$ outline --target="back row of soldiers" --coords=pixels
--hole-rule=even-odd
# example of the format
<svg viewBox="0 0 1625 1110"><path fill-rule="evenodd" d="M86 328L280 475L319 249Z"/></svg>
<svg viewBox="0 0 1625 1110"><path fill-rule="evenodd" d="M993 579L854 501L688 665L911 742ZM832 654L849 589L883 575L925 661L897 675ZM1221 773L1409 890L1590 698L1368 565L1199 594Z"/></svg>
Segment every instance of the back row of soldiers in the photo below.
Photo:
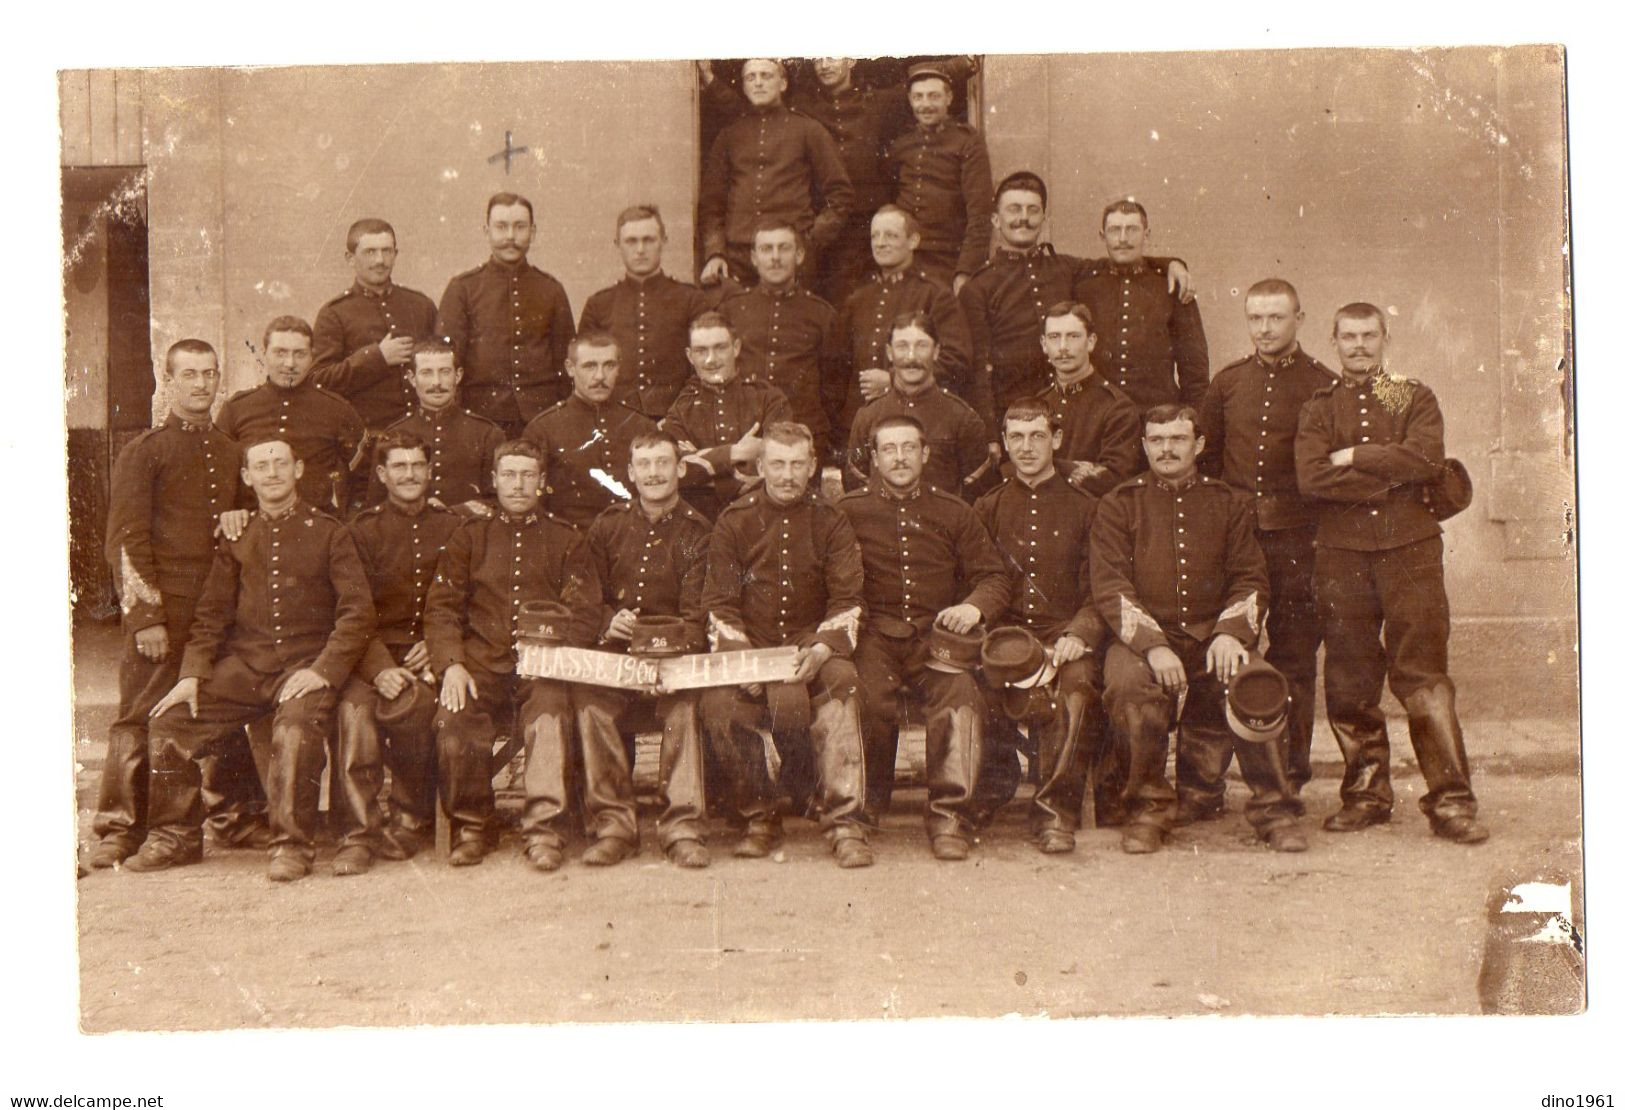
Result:
<svg viewBox="0 0 1625 1110"><path fill-rule="evenodd" d="M626 744L638 698L516 676L513 644L525 602L558 603L544 631L563 642L627 648L662 616L717 648L793 644L801 649L796 681L761 692L726 689L654 699L663 730L661 843L678 864L703 865L707 810L742 819L741 855L772 851L784 808L755 727L770 725L784 760L782 787L824 822L844 866L870 862L865 834L888 805L901 691L921 698L927 725L928 831L940 858L964 858L972 831L1015 791L1016 720L1027 722L1039 782L1032 819L1041 850L1071 850L1087 768L1094 767L1097 821L1125 824L1124 848L1153 851L1173 822L1218 816L1233 749L1253 793L1247 816L1273 848L1302 850L1297 790L1308 777L1315 653L1326 631L1328 715L1348 765L1335 831L1385 820L1392 805L1380 692L1384 671L1409 713L1435 832L1454 840L1481 840L1448 676L1441 540L1424 492L1443 461L1442 425L1430 390L1384 371L1385 321L1370 305L1346 305L1333 320L1343 383L1297 347L1298 295L1280 280L1255 284L1245 301L1255 352L1208 382L1199 314L1145 251L1148 218L1132 200L1109 205L1101 227L1110 260L1084 263L1039 245L1048 193L1035 174L1013 173L992 193L996 256L949 290L913 264L922 229L910 209L883 205L869 222L874 271L837 312L801 280L810 244L799 217L760 216L747 251L759 283L721 299L660 273L664 226L653 207L630 208L617 223L625 280L589 299L576 334L562 286L524 261L534 227L529 202L501 193L486 206L492 261L452 280L439 307L390 281L397 243L387 223L358 221L347 240L358 283L306 324L279 317L265 334L266 385L232 397L207 427L219 368L207 343L177 343L164 365L174 413L119 459L108 542L131 632L121 740L106 772L94 863L152 869L199 856L197 756L239 750L242 724L273 715L260 761L271 808L275 878L307 873L321 761L334 713L346 835L338 872L417 850L438 783L456 832L453 863L476 863L489 843L491 738L515 709L527 749L524 839L537 868L560 866L563 822L579 811L594 839L588 862L615 863L637 842ZM1246 665L1266 624L1270 658L1292 685L1288 742L1231 743L1223 687ZM831 506L813 480L821 462L868 488ZM388 743L397 821L386 829L376 800ZM1175 792L1163 778L1168 728L1183 713ZM206 587L202 574L223 509L252 501L258 513L229 512ZM142 807L138 760L151 746L152 804ZM948 85L938 68L913 72L911 92ZM730 281L736 255L708 258L704 275ZM729 128L781 122L777 101ZM345 530L325 511L372 502ZM233 440L251 497L233 488ZM152 706L151 745L135 736ZM177 662L181 684L159 696Z"/></svg>

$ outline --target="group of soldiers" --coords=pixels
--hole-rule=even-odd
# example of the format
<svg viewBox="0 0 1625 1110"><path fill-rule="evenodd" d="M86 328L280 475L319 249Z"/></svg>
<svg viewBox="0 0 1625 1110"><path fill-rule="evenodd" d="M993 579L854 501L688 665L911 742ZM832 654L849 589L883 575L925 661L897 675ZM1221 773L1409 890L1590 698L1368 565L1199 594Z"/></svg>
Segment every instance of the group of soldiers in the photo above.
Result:
<svg viewBox="0 0 1625 1110"><path fill-rule="evenodd" d="M1324 641L1326 713L1347 765L1331 832L1386 822L1392 809L1383 679L1406 708L1434 834L1462 843L1482 841L1447 664L1448 619L1435 488L1445 465L1440 407L1427 386L1388 370L1385 314L1357 301L1332 315L1335 374L1298 345L1304 311L1287 281L1259 280L1244 299L1253 352L1210 377L1200 315L1179 260L1148 257L1149 216L1133 199L1104 208L1102 260L1061 255L1043 241L1047 187L1025 170L992 185L982 136L947 112L969 59L915 65L897 89L854 84L851 59L819 59L794 110L784 61L752 58L740 68L737 114L714 139L701 184L699 285L663 274L664 220L652 204L626 208L614 232L625 275L574 315L562 284L527 261L536 215L525 197L499 192L485 208L490 260L451 279L439 303L392 282L398 239L384 220L357 220L345 243L356 282L308 322L279 315L262 337L266 381L220 404L217 351L198 338L171 345L161 371L170 414L123 450L115 467L106 548L122 601L126 646L89 863L149 872L201 860L206 827L219 845L269 848L272 880L298 880L313 868L324 769L341 875L421 852L437 819L449 823L451 865L477 865L495 844L494 741L522 741L524 858L542 872L560 868L571 835L585 833L584 863L611 866L639 848L634 734L659 730L657 840L675 865L706 867L711 824L737 827L736 857L772 855L790 815L817 820L840 867L872 864L869 836L888 812L903 723L925 726L926 832L936 858L957 861L1029 774L1031 834L1039 852L1070 853L1082 819L1119 828L1125 852L1155 852L1174 825L1220 817L1232 759L1250 791L1244 816L1270 849L1302 852L1317 653ZM794 647L794 672L777 682L651 690L521 674L523 644L565 645L644 657ZM1174 783L1167 781L1169 733L1178 728Z"/></svg>

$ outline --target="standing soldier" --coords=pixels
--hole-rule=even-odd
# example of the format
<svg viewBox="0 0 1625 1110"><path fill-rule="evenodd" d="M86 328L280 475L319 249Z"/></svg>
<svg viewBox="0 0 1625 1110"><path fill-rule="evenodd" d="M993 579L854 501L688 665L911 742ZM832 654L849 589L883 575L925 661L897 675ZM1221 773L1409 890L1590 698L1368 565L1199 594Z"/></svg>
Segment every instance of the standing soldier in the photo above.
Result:
<svg viewBox="0 0 1625 1110"><path fill-rule="evenodd" d="M619 282L588 297L579 321L578 332L608 332L615 337L622 365L613 397L656 422L665 416L672 400L688 379L688 366L685 356L689 321L711 307L711 297L690 284L672 279L661 270L661 257L668 237L659 209L650 203L626 208L617 217L615 242L626 273Z"/></svg>
<svg viewBox="0 0 1625 1110"><path fill-rule="evenodd" d="M1294 789L1300 789L1311 777L1310 747L1314 721L1316 659L1322 635L1313 594L1315 508L1299 491L1293 451L1300 412L1314 392L1336 382L1335 375L1303 350L1295 337L1304 317L1294 286L1280 279L1265 279L1250 287L1243 304L1254 353L1224 368L1212 381L1200 413L1208 447L1198 461L1198 468L1253 496L1258 538L1268 566L1270 606L1267 621L1267 661L1287 678L1291 691L1286 773ZM1223 767L1206 769L1222 807Z"/></svg>
<svg viewBox="0 0 1625 1110"><path fill-rule="evenodd" d="M993 254L958 292L971 331L974 364L990 375L996 419L1002 419L1003 409L1014 398L1035 395L1048 385L1051 371L1040 344L1046 309L1073 298L1076 279L1098 263L1056 252L1052 244L1039 240L1046 217L1047 187L1039 176L1023 169L1006 176L995 189L992 222L995 237ZM1177 259L1147 258L1148 265L1167 271L1169 292L1184 301L1189 300L1187 267Z"/></svg>
<svg viewBox="0 0 1625 1110"><path fill-rule="evenodd" d="M287 441L269 436L243 446L242 480L253 490L259 507L237 539L219 545L199 602L175 686L154 706L150 735L149 836L139 852L125 863L133 871L157 871L201 859L200 775L195 761L245 724L268 714L273 715L267 781L272 837L269 879L293 881L308 875L314 858L320 784L337 696L374 632L374 609L365 575L350 535L337 520L301 501L296 489L303 464Z"/></svg>
<svg viewBox="0 0 1625 1110"><path fill-rule="evenodd" d="M278 436L290 445L301 464L298 496L308 505L328 513L347 507L350 473L360 462L365 431L361 418L348 402L309 379L313 363L311 326L299 317L279 316L266 326L262 359L268 377L260 386L236 393L221 406L216 423L220 430L241 444L267 436Z"/></svg>
<svg viewBox="0 0 1625 1110"><path fill-rule="evenodd" d="M1273 850L1295 852L1308 847L1296 821L1304 807L1287 784L1279 740L1238 742L1225 719L1225 688L1255 648L1268 598L1268 571L1256 538L1251 499L1195 469L1203 445L1195 411L1188 406L1159 405L1145 413L1143 444L1152 471L1122 484L1101 500L1091 537L1091 578L1096 608L1115 634L1105 658L1105 706L1120 743L1128 744L1127 822L1121 842L1125 853L1157 852L1176 817L1175 795L1165 776L1169 728L1179 724L1178 761L1207 764L1232 746L1251 792L1246 819Z"/></svg>
<svg viewBox="0 0 1625 1110"><path fill-rule="evenodd" d="M1109 204L1103 214L1101 235L1109 258L1088 263L1074 282L1073 298L1088 305L1102 341L1096 352L1104 377L1129 395L1141 413L1155 405L1178 403L1198 409L1208 384L1209 368L1207 346L1197 303L1182 303L1169 289L1167 265L1144 256L1150 233L1146 211L1138 202L1126 199Z"/></svg>
<svg viewBox="0 0 1625 1110"><path fill-rule="evenodd" d="M614 504L593 522L586 535L584 603L596 607L598 641L604 649L638 652L645 632L658 622L667 626L668 654L703 650L705 620L701 602L711 524L679 496L680 449L670 434L653 429L632 439L627 473L637 492L637 502ZM699 731L697 690L642 696L609 687L578 684L572 690L577 732L581 741L586 819L596 841L583 857L589 864L612 865L634 852L638 841L636 802L632 787L632 764L621 731L641 720L636 711L651 709L661 728L658 836L667 857L679 867L702 868L710 864L706 842L703 739Z"/></svg>
<svg viewBox="0 0 1625 1110"><path fill-rule="evenodd" d="M630 495L619 479L630 457L630 441L655 429L655 422L613 398L620 367L618 342L608 332L582 332L570 341L565 365L574 385L571 395L530 422L523 437L542 450L544 479L543 506L555 516L577 529L585 529L605 507L628 500Z"/></svg>
<svg viewBox="0 0 1625 1110"><path fill-rule="evenodd" d="M417 410L391 425L386 431L416 436L422 440L432 461L428 492L430 500L465 516L490 514L486 502L492 497L491 462L493 449L503 441L502 429L492 421L467 411L458 402L458 386L464 376L452 344L441 336L416 343L407 377L417 396ZM375 480L369 501L377 503L387 495L384 486Z"/></svg>
<svg viewBox="0 0 1625 1110"><path fill-rule="evenodd" d="M1044 312L1042 349L1053 370L1053 382L1037 396L1056 413L1059 423L1056 465L1069 483L1099 498L1137 471L1141 456L1138 445L1138 417L1131 399L1097 373L1090 358L1097 342L1088 308L1079 302L1061 301Z"/></svg>
<svg viewBox="0 0 1625 1110"><path fill-rule="evenodd" d="M811 431L795 423L775 422L765 428L761 485L722 511L711 540L703 601L714 651L793 645L799 649L795 674L769 691L776 729L810 715L810 738L816 761L819 817L840 867L868 867L874 860L863 826L864 771L856 672L851 661L863 608L863 559L850 523L839 510L809 495L815 468ZM701 696L701 719L710 752L722 765L722 774L748 827L733 854L750 859L768 856L782 840L782 798L769 778L761 736L760 688L723 686L706 690Z"/></svg>
<svg viewBox="0 0 1625 1110"><path fill-rule="evenodd" d="M235 512L240 490L237 446L210 423L210 410L219 386L218 358L212 346L200 339L183 339L170 346L162 369L171 411L162 424L138 437L122 450L113 470L105 552L119 589L125 645L119 666L119 714L111 727L93 826L98 842L88 858L92 868L110 868L137 852L147 834L148 724L152 707L176 682L194 611L214 557L214 531L221 515ZM245 742L231 746L230 754L205 766L206 786L227 786L226 776L210 773L229 771L255 793L259 788ZM268 830L259 824L260 847L268 846Z"/></svg>
<svg viewBox="0 0 1625 1110"><path fill-rule="evenodd" d="M385 501L359 512L349 527L375 602L376 630L353 675L342 690L338 711L338 763L334 773L343 797L341 846L333 865L335 875L358 875L370 869L375 856L398 860L416 855L432 827L435 793L433 720L436 698L423 626L424 605L441 552L460 522L459 515L429 501L428 492L434 461L421 437L405 432L388 432L378 440L373 453L377 477L388 494ZM391 773L390 798L395 820L386 828L378 801L386 761Z"/></svg>
<svg viewBox="0 0 1625 1110"><path fill-rule="evenodd" d="M567 345L574 333L572 312L562 284L526 261L536 227L531 202L515 193L495 193L487 203L485 228L492 255L483 265L451 278L440 302L435 334L449 337L467 376L462 402L472 412L496 421L508 436L517 436L525 423L569 393L563 367Z"/></svg>
<svg viewBox="0 0 1625 1110"><path fill-rule="evenodd" d="M518 675L516 642L522 607L529 602L550 602L571 607L568 640L590 641L591 618L580 601L578 582L584 548L577 532L539 509L543 459L534 444L521 440L501 443L493 457L493 479L500 511L490 518L468 520L450 537L426 600L423 620L432 671L441 678L440 703L434 722L440 790L453 839L451 866L479 865L487 853L494 814L492 744L501 723L515 718L525 746L525 805L521 823L528 863L541 872L562 867L563 828L568 806L567 768L570 762L571 710L568 686L561 682Z"/></svg>
<svg viewBox="0 0 1625 1110"><path fill-rule="evenodd" d="M853 654L862 706L867 814L875 825L889 809L897 754L900 694L905 687L921 698L925 712L928 797L925 828L935 857L958 861L968 855L971 824L965 811L975 791L981 761L987 707L971 666L952 670L927 649L935 625L958 637L1000 617L1011 586L983 525L960 498L922 484L921 476L931 453L922 424L908 414L880 419L872 431L873 463L877 475L868 490L843 496L837 505L851 523L863 555L864 600L870 624Z"/></svg>
<svg viewBox="0 0 1625 1110"><path fill-rule="evenodd" d="M1341 809L1324 822L1330 832L1356 831L1389 820L1393 804L1386 723L1380 703L1383 674L1408 715L1411 741L1429 792L1419 802L1436 836L1462 843L1478 843L1489 834L1475 822L1477 808L1447 663L1449 617L1443 577L1441 528L1429 505L1428 483L1440 477L1444 462L1443 419L1434 393L1421 382L1389 373L1383 360L1388 337L1382 311L1367 302L1342 306L1333 318L1333 338L1342 368L1341 383L1318 391L1302 409L1295 447L1299 488L1319 503L1314 585L1326 641L1325 686L1328 718L1345 760Z"/></svg>
<svg viewBox="0 0 1625 1110"><path fill-rule="evenodd" d="M897 188L895 203L914 214L921 227L921 243L916 253L916 265L931 278L956 294L988 258L992 188L990 165L985 139L974 128L949 116L953 95L949 70L936 63L920 63L909 69L907 85L909 104L917 124L892 142L886 159Z"/></svg>
<svg viewBox="0 0 1625 1110"><path fill-rule="evenodd" d="M828 459L830 425L824 387L838 376L837 311L797 280L806 256L798 232L787 221L769 220L756 227L751 257L761 280L755 287L725 300L719 309L738 337L740 375L746 381L762 381L779 389L787 397L793 419L813 429L819 461Z"/></svg>
<svg viewBox="0 0 1625 1110"><path fill-rule="evenodd" d="M757 463L762 451L761 431L770 423L788 420L791 410L783 393L767 382L742 380L737 370L741 343L731 324L721 313L707 312L691 322L687 356L695 374L675 400L659 426L679 441L685 453L684 497L708 519L714 519L726 505L757 479Z"/></svg>
<svg viewBox="0 0 1625 1110"><path fill-rule="evenodd" d="M710 146L702 172L697 216L705 260L700 284L713 285L727 278L748 286L756 280L750 260L751 236L757 221L766 218L785 219L797 229L814 256L808 271L817 272L816 253L834 243L853 205L852 187L834 141L821 124L783 105L787 74L781 60L758 58L745 61L740 82L750 108L723 129ZM815 211L815 197L823 206Z"/></svg>

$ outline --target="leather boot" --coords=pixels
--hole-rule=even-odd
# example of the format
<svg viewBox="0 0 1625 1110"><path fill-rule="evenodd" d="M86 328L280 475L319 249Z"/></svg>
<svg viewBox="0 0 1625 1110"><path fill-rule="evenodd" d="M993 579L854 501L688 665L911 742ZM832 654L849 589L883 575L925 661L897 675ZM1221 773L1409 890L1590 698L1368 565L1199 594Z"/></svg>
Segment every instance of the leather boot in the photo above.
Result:
<svg viewBox="0 0 1625 1110"><path fill-rule="evenodd" d="M1092 689L1084 688L1056 694L1057 710L1052 720L1038 726L1039 784L1033 798L1030 822L1035 837L1049 831L1071 834L1078 828L1087 773L1085 738L1089 735L1093 721L1101 712L1099 698Z"/></svg>
<svg viewBox="0 0 1625 1110"><path fill-rule="evenodd" d="M818 784L822 823L827 833L846 825L861 827L865 792L864 762L856 690L850 690L828 698L815 706L810 732L818 771Z"/></svg>
<svg viewBox="0 0 1625 1110"><path fill-rule="evenodd" d="M979 704L961 704L940 709L927 719L926 760L928 796L925 820L927 834L934 841L939 837L969 839L971 824L964 811L975 790L982 757L984 712ZM967 676L957 676L972 682Z"/></svg>
<svg viewBox="0 0 1625 1110"><path fill-rule="evenodd" d="M1429 791L1419 803L1435 830L1455 817L1471 819L1476 816L1476 799L1471 789L1468 763L1462 732L1455 708L1455 691L1452 683L1447 679L1412 692L1403 702L1409 718L1411 743Z"/></svg>
<svg viewBox="0 0 1625 1110"><path fill-rule="evenodd" d="M108 732L108 746L99 787L93 831L118 859L123 859L137 850L145 837L148 802L148 740L145 730L115 726ZM98 867L111 865L96 863Z"/></svg>
<svg viewBox="0 0 1625 1110"><path fill-rule="evenodd" d="M1123 705L1114 723L1126 740L1129 750L1127 797L1129 825L1148 825L1165 834L1173 825L1176 794L1165 778L1171 706L1162 698L1154 702Z"/></svg>
<svg viewBox="0 0 1625 1110"><path fill-rule="evenodd" d="M562 694L562 703L548 705L538 711L527 698L526 715L532 718L522 723L526 761L523 780L525 800L519 828L528 846L544 842L558 847L564 843L570 796L569 770L571 726L567 694ZM607 749L621 749L621 740L617 732L608 738Z"/></svg>
<svg viewBox="0 0 1625 1110"><path fill-rule="evenodd" d="M1306 680L1289 676L1290 699L1285 757L1286 772L1289 786L1296 793L1312 778L1311 747L1315 714L1314 674L1311 673Z"/></svg>
<svg viewBox="0 0 1625 1110"><path fill-rule="evenodd" d="M347 696L339 703L337 715L337 761L334 794L339 804L335 806L341 832L341 847L360 846L371 852L381 840L383 821L379 800L383 779L383 752L372 702Z"/></svg>
<svg viewBox="0 0 1625 1110"><path fill-rule="evenodd" d="M632 782L632 773L612 703L588 690L575 695L575 723L581 746L583 777L583 799L589 835L600 839L608 837L635 844L638 836L636 806Z"/></svg>
<svg viewBox="0 0 1625 1110"><path fill-rule="evenodd" d="M1378 705L1366 707L1328 707L1328 719L1345 761L1345 772L1341 786L1342 809L1326 820L1325 827L1330 831L1351 831L1388 820L1393 805L1389 745L1385 720Z"/></svg>
<svg viewBox="0 0 1625 1110"><path fill-rule="evenodd" d="M889 813L895 778L895 770L899 740L898 728L895 722L875 721L871 722L866 719L863 740L866 791L864 809L869 820L878 826L882 817ZM927 752L929 774L930 729L928 725ZM781 766L781 782L784 780Z"/></svg>
<svg viewBox="0 0 1625 1110"><path fill-rule="evenodd" d="M272 727L272 757L267 787L273 836L272 849L274 856L287 856L302 860L307 867L315 855L314 841L319 820L319 804L322 775L326 765L327 743L324 733L296 721L281 719L281 714Z"/></svg>
<svg viewBox="0 0 1625 1110"><path fill-rule="evenodd" d="M662 725L659 774L657 832L661 845L668 850L685 841L694 842L703 847L707 837L704 746L699 727L697 695L689 693L667 696L659 701L657 709ZM697 862L681 866L704 866ZM693 853L685 850L684 855L693 858Z"/></svg>

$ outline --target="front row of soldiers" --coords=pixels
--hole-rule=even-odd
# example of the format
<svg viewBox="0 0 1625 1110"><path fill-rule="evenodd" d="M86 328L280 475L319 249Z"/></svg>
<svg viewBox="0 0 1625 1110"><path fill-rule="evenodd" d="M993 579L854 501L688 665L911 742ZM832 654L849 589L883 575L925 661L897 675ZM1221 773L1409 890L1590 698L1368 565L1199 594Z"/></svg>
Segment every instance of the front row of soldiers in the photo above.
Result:
<svg viewBox="0 0 1625 1110"><path fill-rule="evenodd" d="M742 825L736 856L772 854L791 810L817 818L841 867L872 864L868 834L887 810L904 702L915 702L926 725L927 835L938 859L966 859L974 833L1014 791L1010 768L1023 724L1037 765L1030 828L1039 851L1071 852L1092 776L1097 823L1121 825L1125 852L1155 852L1174 823L1222 809L1224 770L1234 757L1251 794L1245 817L1273 850L1306 849L1287 744L1236 723L1226 687L1269 666L1256 656L1277 574L1259 541L1261 491L1199 472L1205 414L1177 403L1150 407L1138 423L1148 470L1097 496L1098 446L1071 452L1069 418L1052 397L1014 399L999 428L1009 476L973 505L959 498L988 466L983 432L955 437L921 405L935 368L931 319L909 312L892 325L893 387L855 421L869 484L831 504L818 493L815 433L790 419L782 393L734 376L737 342L721 316L698 316L689 331L694 377L662 424L613 419L614 339L586 333L568 351L581 411L562 405L532 421L533 436L491 445L489 485L474 480L454 445L402 427L379 439L371 459L383 500L343 526L304 497L308 461L293 435L271 427L241 443L241 476L257 511L233 511L235 447L207 422L219 369L206 343L177 343L165 363L175 412L122 456L114 494L145 488L145 508L125 506L108 536L137 656L153 667L120 714L132 730L149 710L147 800L105 829L91 862L152 871L201 859L205 803L200 760L242 751L245 725L268 799L272 879L300 879L312 867L321 775L334 734L333 780L342 841L333 870L350 875L421 850L438 793L452 834L451 864L478 864L494 842L493 741L510 734L525 745L522 834L532 867L558 869L571 828L585 827L587 864L614 865L638 848L630 734L660 727L658 841L676 865L706 867L708 816ZM1327 502L1313 559L1326 632L1328 714L1349 766L1334 832L1385 821L1392 804L1379 695L1385 668L1406 707L1428 792L1422 806L1441 837L1482 840L1442 653L1446 629L1437 526L1418 491L1442 458L1442 423L1425 386L1383 373L1381 314L1350 305L1333 325L1345 376L1304 405L1295 458L1303 493ZM796 647L795 674L785 682L649 694L520 675L515 644L521 637L619 652ZM429 425L455 407L455 355L432 341L417 352L411 374ZM595 512L582 530L543 508L591 447L595 488L633 487L600 510L586 487L564 503ZM1090 318L1084 307L1051 308L1043 332L1062 393ZM103 798L136 789L139 744L126 740L116 777L111 757ZM1178 791L1166 780L1169 731L1179 728ZM687 491L715 506L715 521L689 503ZM964 438L964 459L932 470ZM378 802L387 765L391 821ZM782 762L775 782L762 729ZM171 630L154 654L152 627Z"/></svg>

